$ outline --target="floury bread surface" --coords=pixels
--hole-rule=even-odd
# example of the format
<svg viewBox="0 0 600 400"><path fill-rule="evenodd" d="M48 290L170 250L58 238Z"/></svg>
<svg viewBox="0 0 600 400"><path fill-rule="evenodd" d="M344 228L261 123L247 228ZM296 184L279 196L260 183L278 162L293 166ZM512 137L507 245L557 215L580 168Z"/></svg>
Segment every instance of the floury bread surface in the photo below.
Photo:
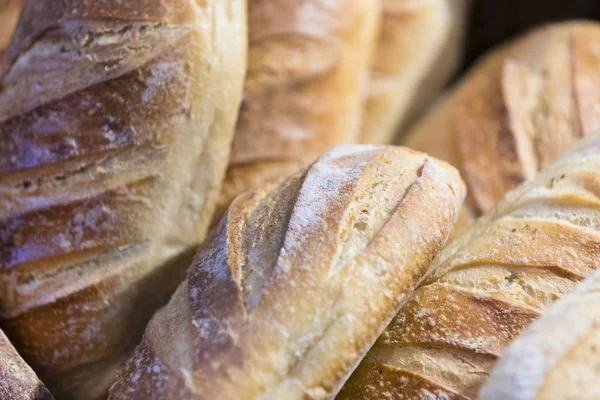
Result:
<svg viewBox="0 0 600 400"><path fill-rule="evenodd" d="M32 370L19 355L1 330L0 332L0 399L7 400L55 400Z"/></svg>
<svg viewBox="0 0 600 400"><path fill-rule="evenodd" d="M600 136L593 136L585 139L555 162L544 169L535 180L512 190L499 205L484 216L467 232L444 249L432 264L425 278L361 363L337 398L358 400L387 398L402 399L475 399L494 365L509 344L555 300L572 290L578 282L592 274L597 267L600 254Z"/></svg>
<svg viewBox="0 0 600 400"><path fill-rule="evenodd" d="M167 301L184 277L188 265L210 222L223 178L241 96L246 57L246 2L239 0L151 0L129 1L107 0L28 0L7 52L0 90L0 322L18 350L59 399L101 399L120 364L134 348L153 312Z"/></svg>
<svg viewBox="0 0 600 400"><path fill-rule="evenodd" d="M508 191L524 181L534 178L537 172L554 160L573 143L583 136L600 128L600 79L597 72L600 67L600 54L595 49L600 40L600 24L595 22L575 21L538 28L512 42L490 52L467 75L417 126L401 144L447 161L459 169L468 189L468 198L453 237L465 231L477 217L495 205Z"/></svg>
<svg viewBox="0 0 600 400"><path fill-rule="evenodd" d="M358 142L362 118L362 105L367 93L370 66L374 51L380 16L380 0L249 0L249 55L244 97L234 139L232 155L215 220L216 224L233 199L241 193L255 188L266 182L281 180L313 162L334 145Z"/></svg>
<svg viewBox="0 0 600 400"><path fill-rule="evenodd" d="M464 196L463 185L454 169L423 154L401 148L372 146L340 146L328 153L306 170L295 174L276 189L266 187L242 195L233 202L214 235L199 250L183 284L166 307L157 313L150 323L142 342L111 389L110 399L287 399L330 399L335 395L347 377L398 309L445 241L457 216Z"/></svg>

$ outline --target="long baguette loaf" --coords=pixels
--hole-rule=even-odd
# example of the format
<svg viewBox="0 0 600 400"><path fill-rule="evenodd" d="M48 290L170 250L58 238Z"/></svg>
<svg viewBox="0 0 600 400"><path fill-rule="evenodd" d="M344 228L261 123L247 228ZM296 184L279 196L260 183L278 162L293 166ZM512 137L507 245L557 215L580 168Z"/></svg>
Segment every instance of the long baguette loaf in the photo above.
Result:
<svg viewBox="0 0 600 400"><path fill-rule="evenodd" d="M571 293L565 296L555 303L508 348L493 370L488 382L483 388L479 398L483 400L545 400L562 399L595 400L600 398L600 270L583 282ZM599 229L597 224L593 229Z"/></svg>
<svg viewBox="0 0 600 400"><path fill-rule="evenodd" d="M335 148L305 171L296 173L275 190L268 187L237 197L214 235L197 253L186 281L178 290L167 307L157 313L149 325L142 343L111 389L110 399L221 399L329 399L336 395L343 382L392 317L445 241L457 216L464 195L462 183L454 169L423 154L400 148L348 145Z"/></svg>
<svg viewBox="0 0 600 400"><path fill-rule="evenodd" d="M445 97L432 113L426 116L402 143L407 146L449 162L460 170L469 191L467 205L456 233L461 233L482 213L488 210L502 198L506 192L525 180L532 179L537 172L557 157L573 142L585 134L600 128L600 79L597 72L600 68L600 56L594 49L600 38L600 23L578 21L539 28L521 38L494 51L477 64L458 87Z"/></svg>
<svg viewBox="0 0 600 400"><path fill-rule="evenodd" d="M7 400L53 400L52 396L42 383L39 380L32 369L25 363L11 344L2 331L0 331L0 399Z"/></svg>
<svg viewBox="0 0 600 400"><path fill-rule="evenodd" d="M360 142L369 143L390 143L399 129L405 127L417 110L413 106L420 108L437 95L459 66L464 40L463 36L466 24L467 0L383 0L383 11L382 26L376 54L372 68L372 81L370 87L370 94L365 106L365 113Z"/></svg>
<svg viewBox="0 0 600 400"><path fill-rule="evenodd" d="M600 137L589 137L538 175L535 180L516 189L466 233L443 250L432 264L429 273L367 355L343 389L338 399L474 399L496 361L511 341L553 301L573 289L577 282L591 274L597 267L600 254Z"/></svg>
<svg viewBox="0 0 600 400"><path fill-rule="evenodd" d="M0 0L0 73L2 69L2 60L4 56L4 53L10 41L10 38L17 23L19 13L22 7L23 0Z"/></svg>
<svg viewBox="0 0 600 400"><path fill-rule="evenodd" d="M381 0L250 0L249 5L249 32L250 40L248 70L245 85L245 92L233 144L232 156L215 220L217 222L233 199L242 192L256 188L263 183L284 178L311 163L334 145L359 141L362 105L368 83L368 72L376 40Z"/></svg>
<svg viewBox="0 0 600 400"><path fill-rule="evenodd" d="M164 304L184 278L195 248L205 236L220 189L241 97L246 56L246 3L242 0L146 0L127 2L116 0L28 0L8 52L0 90L0 318L7 335L56 396L62 399L94 399L105 393L120 364L139 341L146 324L157 307Z"/></svg>

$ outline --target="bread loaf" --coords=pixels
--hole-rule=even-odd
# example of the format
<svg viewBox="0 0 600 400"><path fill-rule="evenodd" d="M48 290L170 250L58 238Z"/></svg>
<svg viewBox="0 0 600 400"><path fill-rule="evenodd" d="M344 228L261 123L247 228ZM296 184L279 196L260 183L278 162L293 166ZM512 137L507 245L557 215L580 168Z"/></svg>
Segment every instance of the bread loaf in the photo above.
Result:
<svg viewBox="0 0 600 400"><path fill-rule="evenodd" d="M403 144L449 162L459 169L466 182L469 195L457 234L463 231L482 213L488 210L502 198L506 192L525 180L532 179L537 172L557 157L573 142L582 136L600 127L600 80L596 72L600 67L600 56L593 50L600 37L600 23L578 21L546 26L535 30L514 42L493 51L474 67L464 79L409 135Z"/></svg>
<svg viewBox="0 0 600 400"><path fill-rule="evenodd" d="M7 53L6 66L0 87L0 320L14 345L59 399L93 399L105 394L116 370L140 339L146 324L157 307L165 303L184 277L195 247L201 242L209 225L223 178L242 90L246 56L246 3L242 0L144 0L132 2L113 0L28 0Z"/></svg>
<svg viewBox="0 0 600 400"><path fill-rule="evenodd" d="M362 128L361 141L365 143L390 143L401 128L405 128L426 104L440 92L459 66L464 38L468 0L383 0L383 11L382 26L375 58L372 68L372 81L370 87L370 94L365 106L365 118Z"/></svg>
<svg viewBox="0 0 600 400"><path fill-rule="evenodd" d="M554 304L514 342L511 344L493 370L488 382L483 388L479 398L483 400L503 399L508 400L542 400L565 399L594 400L600 397L600 272L599 270L583 282L571 293L562 298Z"/></svg>
<svg viewBox="0 0 600 400"><path fill-rule="evenodd" d="M188 278L164 308L151 321L142 342L111 389L110 399L329 399L334 396L351 371L392 317L445 241L458 213L464 195L462 183L454 169L423 154L392 147L347 145L335 148L306 170L296 173L275 190L265 187L242 195L233 202L214 236L200 248L188 273Z"/></svg>
<svg viewBox="0 0 600 400"><path fill-rule="evenodd" d="M539 174L535 180L512 191L499 205L484 216L469 230L440 253L422 282L361 363L341 392L339 399L474 399L496 361L508 345L526 327L541 314L550 303L569 291L597 268L600 249L600 137L589 137Z"/></svg>
<svg viewBox="0 0 600 400"><path fill-rule="evenodd" d="M53 400L53 397L39 380L31 368L22 359L6 337L2 331L0 331L0 398L4 400Z"/></svg>
<svg viewBox="0 0 600 400"><path fill-rule="evenodd" d="M22 0L1 0L0 3L0 73L2 69L2 61L6 48L7 48L14 28L17 23L18 18L22 5Z"/></svg>
<svg viewBox="0 0 600 400"><path fill-rule="evenodd" d="M284 178L312 162L336 144L358 142L360 131L362 101L366 95L369 67L374 49L380 13L380 0L250 0L249 5L249 25L250 47L244 98L233 144L232 156L215 220L217 222L235 197L242 192L258 187L261 183Z"/></svg>

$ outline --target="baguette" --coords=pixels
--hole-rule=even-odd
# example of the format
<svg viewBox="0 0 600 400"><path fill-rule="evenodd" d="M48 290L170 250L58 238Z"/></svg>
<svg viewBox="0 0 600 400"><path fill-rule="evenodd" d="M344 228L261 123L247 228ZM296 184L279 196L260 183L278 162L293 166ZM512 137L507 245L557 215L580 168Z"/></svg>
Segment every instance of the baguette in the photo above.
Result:
<svg viewBox="0 0 600 400"><path fill-rule="evenodd" d="M533 178L537 172L561 154L572 143L584 135L600 128L600 80L596 71L600 68L600 56L592 50L600 38L600 23L578 21L551 25L536 29L517 40L493 51L474 67L455 90L445 96L438 106L416 126L402 144L449 162L460 170L468 189L467 204L454 236L460 235L480 215L495 205L508 191L522 182Z"/></svg>
<svg viewBox="0 0 600 400"><path fill-rule="evenodd" d="M0 331L0 398L4 400L52 400L54 399L50 393L39 380L32 369L24 362L2 331Z"/></svg>
<svg viewBox="0 0 600 400"><path fill-rule="evenodd" d="M28 0L7 53L6 66L0 88L0 321L15 346L58 399L93 399L105 396L113 376L140 340L147 322L158 307L165 304L183 279L197 245L203 240L212 217L225 169L242 91L246 42L246 3L242 0L146 0L127 3L119 0Z"/></svg>
<svg viewBox="0 0 600 400"><path fill-rule="evenodd" d="M265 182L282 180L312 162L336 144L357 142L360 133L361 109L367 86L369 67L374 49L380 11L379 0L254 0L249 2L249 61L244 97L234 139L231 159L214 223L217 223L233 199L241 193L256 188Z"/></svg>
<svg viewBox="0 0 600 400"><path fill-rule="evenodd" d="M422 282L358 367L343 389L337 399L475 399L494 364L511 341L555 300L573 289L576 283L588 276L597 268L600 255L600 137L590 136L539 174L535 180L510 192L504 201L483 217L467 232L444 249L432 264Z"/></svg>
<svg viewBox="0 0 600 400"><path fill-rule="evenodd" d="M594 400L600 398L600 271L596 271L571 293L565 296L555 303L508 348L493 370L489 379L479 395L481 400L501 399L506 400L542 400L563 399Z"/></svg>
<svg viewBox="0 0 600 400"><path fill-rule="evenodd" d="M382 27L374 62L372 66L372 78L369 97L365 107L365 114L361 135L361 143L390 143L401 129L406 127L425 104L437 95L460 66L468 0L383 0L383 10Z"/></svg>
<svg viewBox="0 0 600 400"><path fill-rule="evenodd" d="M335 395L348 375L387 324L444 243L456 218L464 195L462 183L454 169L423 154L396 147L346 145L335 148L306 170L296 173L275 190L269 186L240 196L232 204L215 234L197 253L187 279L164 309L158 312L150 323L142 342L111 389L110 399L287 399L330 399Z"/></svg>

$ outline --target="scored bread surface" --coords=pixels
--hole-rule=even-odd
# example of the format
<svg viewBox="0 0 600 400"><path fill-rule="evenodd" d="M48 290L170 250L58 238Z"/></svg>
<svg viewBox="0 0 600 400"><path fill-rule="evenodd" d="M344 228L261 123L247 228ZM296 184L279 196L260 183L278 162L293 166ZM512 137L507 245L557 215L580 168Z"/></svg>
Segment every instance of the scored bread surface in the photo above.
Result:
<svg viewBox="0 0 600 400"><path fill-rule="evenodd" d="M392 317L445 241L457 216L464 194L462 184L454 169L424 155L403 148L347 145L335 148L306 170L295 174L276 189L268 186L238 197L233 203L215 233L198 251L185 283L181 285L167 307L157 313L149 325L143 340L111 389L110 399L328 399L333 397L354 367Z"/></svg>
<svg viewBox="0 0 600 400"><path fill-rule="evenodd" d="M430 114L421 121L402 143L407 146L447 161L460 170L469 192L461 224L464 228L456 230L455 236L465 230L481 214L493 207L508 191L524 181L534 178L537 172L553 161L570 145L580 138L600 128L600 80L596 72L600 66L600 56L594 49L600 38L600 24L585 20L544 26L536 29L516 40L490 52L466 76L458 86L444 97Z"/></svg>
<svg viewBox="0 0 600 400"><path fill-rule="evenodd" d="M577 283L591 274L597 268L600 252L600 138L594 136L585 139L556 162L547 167L535 180L516 189L466 233L443 250L432 264L425 278L361 363L341 392L339 399L427 399L431 398L474 399L495 363L510 343L555 300L572 290Z"/></svg>
<svg viewBox="0 0 600 400"><path fill-rule="evenodd" d="M572 292L556 302L509 347L493 370L488 381L480 393L480 400L504 399L509 400L541 400L564 399L592 400L600 398L600 272L599 270L583 282Z"/></svg>
<svg viewBox="0 0 600 400"><path fill-rule="evenodd" d="M7 52L0 88L0 320L9 338L58 398L92 400L103 395L120 364L139 341L145 325L157 307L165 303L182 280L195 248L202 240L210 222L226 164L242 90L246 42L246 1L143 0L132 2L111 0L28 1Z"/></svg>

